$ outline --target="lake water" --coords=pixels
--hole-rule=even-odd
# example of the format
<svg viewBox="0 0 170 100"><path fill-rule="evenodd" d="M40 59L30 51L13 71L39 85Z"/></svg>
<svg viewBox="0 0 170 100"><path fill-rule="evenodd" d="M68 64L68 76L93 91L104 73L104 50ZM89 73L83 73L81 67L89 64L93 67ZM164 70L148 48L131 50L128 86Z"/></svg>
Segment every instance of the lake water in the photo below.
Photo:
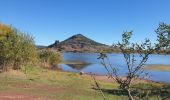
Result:
<svg viewBox="0 0 170 100"><path fill-rule="evenodd" d="M76 66L76 64L60 64L61 68L65 71L78 72L82 71L86 73L90 73L90 72L101 75L106 75L107 73L106 69L101 65L101 60L97 59L99 56L99 54L97 53L63 53L63 57L65 61L74 62L85 62L89 64L83 64ZM107 54L108 57L112 65L118 68L119 70L119 75L123 76L127 71L127 69L125 61L122 54L118 53L113 53L111 54ZM153 54L152 56L151 54L146 64L157 64L162 65L160 64L166 65L170 65L170 55L159 55ZM150 78L149 78L150 80L166 82L170 82L170 72L154 71L147 71L149 74ZM135 57L139 60L140 60L138 56Z"/></svg>

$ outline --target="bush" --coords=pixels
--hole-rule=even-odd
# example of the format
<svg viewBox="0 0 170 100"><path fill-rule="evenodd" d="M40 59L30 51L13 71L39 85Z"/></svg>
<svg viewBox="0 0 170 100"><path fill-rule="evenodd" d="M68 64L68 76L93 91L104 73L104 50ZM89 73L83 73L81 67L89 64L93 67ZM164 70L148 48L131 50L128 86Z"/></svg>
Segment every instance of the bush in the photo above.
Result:
<svg viewBox="0 0 170 100"><path fill-rule="evenodd" d="M41 64L41 66L46 67L50 67L50 68L55 66L61 62L62 60L61 54L59 52L49 49L43 49L45 50L40 50L39 52L39 56Z"/></svg>
<svg viewBox="0 0 170 100"><path fill-rule="evenodd" d="M4 39L4 38L9 36L7 35L9 35L13 32L12 28L3 24L0 24L0 40Z"/></svg>
<svg viewBox="0 0 170 100"><path fill-rule="evenodd" d="M33 38L29 35L21 32L16 29L12 28L11 27L0 24L0 57L0 67L2 70L3 71L7 71L9 69L19 69L23 66L27 64L31 64L37 62L37 53L36 48L34 44Z"/></svg>

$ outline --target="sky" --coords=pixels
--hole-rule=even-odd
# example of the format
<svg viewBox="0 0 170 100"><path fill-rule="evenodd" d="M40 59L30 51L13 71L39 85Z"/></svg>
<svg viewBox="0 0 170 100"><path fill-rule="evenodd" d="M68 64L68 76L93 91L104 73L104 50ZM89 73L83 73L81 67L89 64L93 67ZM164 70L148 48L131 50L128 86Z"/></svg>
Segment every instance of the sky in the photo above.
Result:
<svg viewBox="0 0 170 100"><path fill-rule="evenodd" d="M154 31L158 26L160 22L164 22L168 24L170 23L170 0L0 0L0 23L5 23L3 24L11 25L16 28L23 32L31 34L34 38L37 45L49 45L53 43L57 40L62 41L71 36L79 33L84 35L98 42L103 43L110 45L119 41L121 41L121 36L124 31L133 31L132 42L142 42L145 38L149 38L154 43L156 39L156 35Z"/></svg>

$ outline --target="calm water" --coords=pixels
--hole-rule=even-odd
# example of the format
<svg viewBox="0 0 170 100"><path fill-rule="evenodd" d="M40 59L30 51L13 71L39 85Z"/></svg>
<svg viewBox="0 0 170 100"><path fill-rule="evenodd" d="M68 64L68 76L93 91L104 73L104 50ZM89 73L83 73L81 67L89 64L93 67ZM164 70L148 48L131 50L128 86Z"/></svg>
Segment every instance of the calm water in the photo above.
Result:
<svg viewBox="0 0 170 100"><path fill-rule="evenodd" d="M95 53L63 53L63 57L65 61L81 62L85 62L90 64L75 66L73 65L75 64L61 64L61 68L65 71L79 72L82 71L86 73L90 73L90 72L98 74L103 75L107 74L106 70L101 64L101 60L97 59L99 56L99 54ZM107 55L112 65L118 68L119 69L119 73L122 77L126 71L127 71L125 61L122 55L123 54L119 54L113 53L114 54L109 54ZM154 54L150 56L147 62L147 64L159 64L170 65L170 55L154 55ZM170 72L154 71L146 71L149 72L150 78L152 80L166 82L170 82ZM138 56L135 57L139 60L140 60Z"/></svg>

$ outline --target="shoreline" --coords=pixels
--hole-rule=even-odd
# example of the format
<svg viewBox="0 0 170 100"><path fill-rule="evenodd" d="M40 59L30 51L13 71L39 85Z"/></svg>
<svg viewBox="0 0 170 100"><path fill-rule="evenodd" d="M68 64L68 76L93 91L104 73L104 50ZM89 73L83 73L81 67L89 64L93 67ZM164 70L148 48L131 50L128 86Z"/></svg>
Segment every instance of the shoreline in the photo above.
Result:
<svg viewBox="0 0 170 100"><path fill-rule="evenodd" d="M170 84L170 82L156 81L148 79L138 78L132 81L133 82L136 84L137 83L141 83L141 82L145 83L149 82L153 83L166 84ZM116 83L113 79L109 78L108 79L108 75L97 74L92 73L93 74L95 75L95 77L98 81L111 82ZM63 72L74 73L78 74L83 77L86 77L91 78L91 73L85 73L82 74L81 72L65 71L61 70ZM119 77L124 78L126 77L121 77L121 76Z"/></svg>
<svg viewBox="0 0 170 100"><path fill-rule="evenodd" d="M170 72L170 70L169 71L168 69L167 71L166 68L167 67L169 67L169 68L170 69L170 67L170 65L156 64L148 64L144 66L147 66L143 69L149 71L157 71L166 72ZM146 79L140 78L138 79L137 80L137 81L140 80L151 82L157 83L170 84L170 82L165 80L164 81L154 80L153 78L153 80L150 78ZM64 71L60 65L60 67L62 72L66 72L79 73L80 74L81 73L85 75L89 75L90 77L90 72L84 72L80 70L71 70L73 71L70 70ZM71 64L75 65L73 64L77 65L75 64L80 65L78 64L82 65L87 63L86 62L74 61L76 62L69 61L65 63L61 63L64 64L68 64L66 63ZM104 76L107 80L107 74L99 74L93 73L91 73L96 75L94 76L101 77L102 77L102 80ZM158 68L154 66L156 66L160 67Z"/></svg>
<svg viewBox="0 0 170 100"><path fill-rule="evenodd" d="M147 82L150 82L164 84L170 84L170 82L164 82L151 80L149 79L138 78L134 80L132 80L132 82L136 83L145 82L143 83ZM96 78L101 78L99 77L109 79L107 75L103 75L95 74ZM90 74L88 73L86 73L83 75L90 76ZM126 77L121 77L120 75L120 78L124 78ZM114 81L113 79L112 81ZM110 79L111 79L111 78L110 77Z"/></svg>
<svg viewBox="0 0 170 100"><path fill-rule="evenodd" d="M166 64L149 64L147 65L146 65L144 69L146 70L157 71L166 72L170 72L170 65Z"/></svg>
<svg viewBox="0 0 170 100"><path fill-rule="evenodd" d="M98 54L102 52L82 52L84 51L80 52L68 51L61 51L61 53L97 53ZM107 54L122 54L122 52L104 52ZM170 53L168 54L163 53L157 54L159 53L153 53L150 55L170 55ZM136 54L138 54L137 52Z"/></svg>

